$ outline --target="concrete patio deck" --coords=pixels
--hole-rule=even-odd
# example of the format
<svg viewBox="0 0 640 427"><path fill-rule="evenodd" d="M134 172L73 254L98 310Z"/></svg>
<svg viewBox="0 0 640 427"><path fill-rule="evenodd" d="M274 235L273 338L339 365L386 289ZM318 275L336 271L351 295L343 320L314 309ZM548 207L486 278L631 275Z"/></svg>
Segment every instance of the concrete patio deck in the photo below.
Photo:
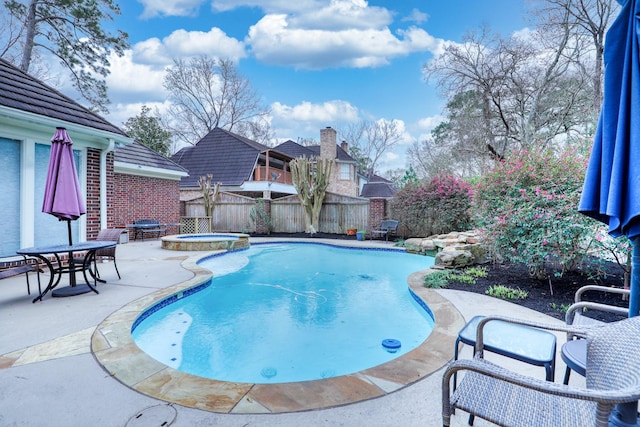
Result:
<svg viewBox="0 0 640 427"><path fill-rule="evenodd" d="M91 350L91 337L104 320L137 299L192 279L194 274L180 265L188 258L205 252L176 252L161 249L159 240L132 242L118 246L118 266L123 279L118 279L111 263L99 264L100 273L108 282L99 286L100 295L92 293L66 298L53 298L48 294L42 302L32 304L35 275L31 274L32 296L27 295L24 276L0 280L0 426L124 426L145 408L159 405L164 408L167 403L125 386L100 365ZM368 400L330 408L278 414L224 413L212 412L174 403L170 406L177 414L173 426L380 426L441 426L441 379L443 368L437 368L433 373L410 385ZM439 290L438 295L448 300L466 321L477 314L497 314L554 323L559 321L513 304L486 296L451 290ZM523 373L544 378L544 369L490 355L489 356ZM355 245L392 246L383 242L348 242ZM460 412L454 418L456 426L466 425L466 417ZM561 379L564 369L563 363L557 358L556 378ZM464 347L461 357L469 357L472 349ZM584 382L579 376L573 374L572 383ZM449 360L453 354L452 347L444 358ZM490 425L477 419L476 426ZM558 335L559 344L565 337ZM128 425L148 425L132 422Z"/></svg>

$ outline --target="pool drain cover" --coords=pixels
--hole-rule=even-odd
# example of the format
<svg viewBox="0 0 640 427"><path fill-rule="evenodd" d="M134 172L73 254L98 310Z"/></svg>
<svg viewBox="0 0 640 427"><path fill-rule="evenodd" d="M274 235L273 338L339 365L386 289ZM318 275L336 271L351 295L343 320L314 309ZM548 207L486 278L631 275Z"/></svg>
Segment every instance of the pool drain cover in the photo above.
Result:
<svg viewBox="0 0 640 427"><path fill-rule="evenodd" d="M125 427L168 427L175 421L177 414L176 409L170 405L156 405L144 409L130 418Z"/></svg>
<svg viewBox="0 0 640 427"><path fill-rule="evenodd" d="M266 368L262 369L261 374L264 378L270 379L276 376L277 374L277 369L272 367L264 367Z"/></svg>

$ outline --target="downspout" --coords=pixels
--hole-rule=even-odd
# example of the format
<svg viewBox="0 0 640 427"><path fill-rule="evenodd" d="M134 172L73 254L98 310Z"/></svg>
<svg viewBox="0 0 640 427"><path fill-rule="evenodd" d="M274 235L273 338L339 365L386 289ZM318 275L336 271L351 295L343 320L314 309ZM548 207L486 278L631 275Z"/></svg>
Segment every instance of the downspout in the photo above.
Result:
<svg viewBox="0 0 640 427"><path fill-rule="evenodd" d="M100 159L100 229L104 229L107 228L107 173L106 175L107 154L115 150L115 142L112 138L108 138L108 145L105 150L101 150Z"/></svg>

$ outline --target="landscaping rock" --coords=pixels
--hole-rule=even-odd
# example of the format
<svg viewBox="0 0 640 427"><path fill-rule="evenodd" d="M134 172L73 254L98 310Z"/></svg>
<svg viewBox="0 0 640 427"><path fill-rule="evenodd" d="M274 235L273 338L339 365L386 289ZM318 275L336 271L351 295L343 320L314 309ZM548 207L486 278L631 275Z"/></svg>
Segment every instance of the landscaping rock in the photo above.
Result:
<svg viewBox="0 0 640 427"><path fill-rule="evenodd" d="M436 254L435 259L435 264L448 268L452 269L466 267L474 264L474 257L470 251L462 250L457 250L454 249L450 250L445 250L440 252Z"/></svg>

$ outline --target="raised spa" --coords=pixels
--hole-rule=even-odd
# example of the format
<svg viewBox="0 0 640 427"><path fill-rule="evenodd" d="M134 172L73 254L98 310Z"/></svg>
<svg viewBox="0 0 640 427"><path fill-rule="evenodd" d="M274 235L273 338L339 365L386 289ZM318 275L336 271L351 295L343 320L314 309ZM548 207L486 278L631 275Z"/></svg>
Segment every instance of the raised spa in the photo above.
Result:
<svg viewBox="0 0 640 427"><path fill-rule="evenodd" d="M391 250L354 249L323 244L279 243L254 245L249 249L206 258L198 264L212 271L214 275L210 282L158 303L140 315L132 328L132 335L137 345L160 362L181 371L202 377L232 382L264 384L312 380L345 375L377 366L405 354L423 343L433 329L433 317L428 307L410 291L407 285L407 277L413 272L427 268L434 263L432 258Z"/></svg>
<svg viewBox="0 0 640 427"><path fill-rule="evenodd" d="M220 250L233 250L249 248L249 235L240 233L208 233L206 234L185 234L165 236L161 238L163 249L182 251L197 251Z"/></svg>

